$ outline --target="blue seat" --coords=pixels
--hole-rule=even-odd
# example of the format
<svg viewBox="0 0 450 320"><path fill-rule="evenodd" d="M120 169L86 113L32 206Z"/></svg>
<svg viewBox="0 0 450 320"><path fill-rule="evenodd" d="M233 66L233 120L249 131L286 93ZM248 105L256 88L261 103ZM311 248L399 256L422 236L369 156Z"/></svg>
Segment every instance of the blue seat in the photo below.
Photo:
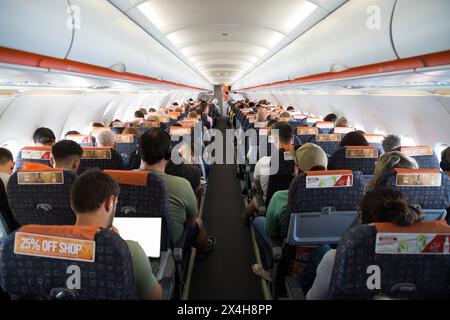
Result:
<svg viewBox="0 0 450 320"><path fill-rule="evenodd" d="M76 178L71 172L60 169L54 169L44 165L34 164L30 167L25 162L25 168L13 174L9 180L7 189L9 204L15 219L20 225L34 224L45 225L70 225L75 223L76 219L70 205L70 190L72 185Z"/></svg>
<svg viewBox="0 0 450 320"><path fill-rule="evenodd" d="M298 127L294 132L294 134L298 139L301 145L309 142L313 142L315 139L316 134L318 134L318 128L314 127Z"/></svg>
<svg viewBox="0 0 450 320"><path fill-rule="evenodd" d="M82 147L93 147L97 144L95 144L95 139L93 136L89 135L73 134L75 135L68 135L64 137L66 138L64 139L73 141L77 143Z"/></svg>
<svg viewBox="0 0 450 320"><path fill-rule="evenodd" d="M319 128L318 129L320 134L330 134L333 132L334 128L334 122L328 121L320 121L315 124L315 127Z"/></svg>
<svg viewBox="0 0 450 320"><path fill-rule="evenodd" d="M49 166L50 166L51 146L27 146L22 148L18 155L17 155L16 159L15 172L22 168L24 162L37 163L43 164Z"/></svg>
<svg viewBox="0 0 450 320"><path fill-rule="evenodd" d="M128 168L130 163L130 156L133 152L134 154L138 148L138 139L136 136L129 134L123 134L117 135L116 133L116 149L122 157L123 163L126 168Z"/></svg>
<svg viewBox="0 0 450 320"><path fill-rule="evenodd" d="M290 151L286 151L283 149L279 149L277 153L271 156L271 161L278 160L278 171L274 174L269 176L265 206L268 207L271 199L276 192L289 189L290 184L294 176L294 172L295 162L292 157ZM275 155L278 159L274 159Z"/></svg>
<svg viewBox="0 0 450 320"><path fill-rule="evenodd" d="M137 294L134 281L131 257L127 244L118 234L107 229L101 229L97 227L28 225L22 227L3 240L0 245L0 285L13 300L19 299L38 300L120 300L137 299ZM62 252L58 249L52 254L48 251L43 250L44 240L48 240L55 244L55 248L66 247L77 248L77 250ZM30 246L21 246L28 242Z"/></svg>
<svg viewBox="0 0 450 320"><path fill-rule="evenodd" d="M440 164L437 156L433 150L431 146L418 146L416 147L400 147L400 151L406 155L410 156L414 158L418 164L420 169L440 169Z"/></svg>
<svg viewBox="0 0 450 320"><path fill-rule="evenodd" d="M101 170L109 169L114 170L123 170L124 166L122 158L120 154L117 150L111 148L97 147L84 147L83 150L83 154L80 162L79 173L81 173L89 169L93 168L97 168Z"/></svg>
<svg viewBox="0 0 450 320"><path fill-rule="evenodd" d="M362 146L360 147L341 147L333 154L329 160L328 169L331 170L350 169L353 171L361 171L365 175L373 175L374 173L376 162L379 158L380 152L376 147L369 146L369 147Z"/></svg>
<svg viewBox="0 0 450 320"><path fill-rule="evenodd" d="M320 146L324 151L327 155L329 157L340 147L340 143L342 138L340 134L326 135L319 134L315 136L314 140L310 141L311 142ZM328 137L332 140L322 140L326 137Z"/></svg>
<svg viewBox="0 0 450 320"><path fill-rule="evenodd" d="M450 227L444 222L435 222L420 222L408 227L401 227L388 223L380 223L356 226L346 233L342 238L337 248L329 289L332 299L338 299L365 300L374 299L378 296L405 299L443 299L448 300L450 296L450 255L430 252L426 254L402 252L398 254L398 244L391 246L395 251L377 246L377 239L382 242L381 238L396 238L404 236L416 239L418 233L433 238L436 233L450 236ZM370 276L374 273L374 265L381 271L379 278L380 288L369 288L367 284ZM417 247L414 242L412 250Z"/></svg>

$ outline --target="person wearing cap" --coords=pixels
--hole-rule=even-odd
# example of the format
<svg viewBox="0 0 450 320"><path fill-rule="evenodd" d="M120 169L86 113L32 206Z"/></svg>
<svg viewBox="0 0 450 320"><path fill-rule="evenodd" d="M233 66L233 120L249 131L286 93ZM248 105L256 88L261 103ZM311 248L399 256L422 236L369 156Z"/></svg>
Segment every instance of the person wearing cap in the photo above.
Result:
<svg viewBox="0 0 450 320"><path fill-rule="evenodd" d="M40 127L34 132L33 137L33 141L35 146L51 146L55 144L56 139L55 135L51 129L43 127Z"/></svg>
<svg viewBox="0 0 450 320"><path fill-rule="evenodd" d="M272 238L281 238L285 235L282 234L283 226L287 223L288 197L289 190L275 192L270 202L265 217L261 216L255 218L252 226L255 232L255 236L260 253L262 265L254 264L252 267L253 272L267 281L271 281L270 273L265 269L268 265L265 252L271 248ZM297 176L309 171L319 171L327 169L328 161L327 155L321 147L312 143L306 143L295 151L291 150L295 163L295 175Z"/></svg>

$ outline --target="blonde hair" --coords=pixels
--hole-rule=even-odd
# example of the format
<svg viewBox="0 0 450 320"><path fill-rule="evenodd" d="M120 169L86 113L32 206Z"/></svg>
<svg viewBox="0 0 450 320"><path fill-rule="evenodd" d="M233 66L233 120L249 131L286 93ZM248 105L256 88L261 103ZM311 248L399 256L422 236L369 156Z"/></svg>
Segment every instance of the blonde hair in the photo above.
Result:
<svg viewBox="0 0 450 320"><path fill-rule="evenodd" d="M392 172L395 168L414 169L418 169L419 167L415 159L411 157L407 156L402 153L397 151L393 151L385 154L380 157L376 163L374 177L370 181L367 186L367 191L371 191L378 187L382 186L385 180L387 174Z"/></svg>
<svg viewBox="0 0 450 320"><path fill-rule="evenodd" d="M138 129L134 128L125 128L122 133L123 134L131 134L137 137L138 139L141 135L141 133Z"/></svg>
<svg viewBox="0 0 450 320"><path fill-rule="evenodd" d="M335 126L338 127L348 127L349 125L347 118L346 118L342 116L340 117L338 117L335 122Z"/></svg>

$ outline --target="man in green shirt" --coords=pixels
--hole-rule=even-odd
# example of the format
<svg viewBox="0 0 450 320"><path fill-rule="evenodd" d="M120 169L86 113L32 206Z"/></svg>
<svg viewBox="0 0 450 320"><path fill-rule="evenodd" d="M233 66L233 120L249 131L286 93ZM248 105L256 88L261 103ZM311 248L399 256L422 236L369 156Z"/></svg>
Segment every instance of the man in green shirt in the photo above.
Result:
<svg viewBox="0 0 450 320"><path fill-rule="evenodd" d="M104 228L110 228L117 233L117 230L112 226L118 201L120 190L119 186L113 178L99 170L89 170L84 173L75 180L71 190L71 206L77 217L76 225L81 226L98 226ZM162 295L162 289L152 272L151 265L149 259L142 248L137 242L131 241L126 241L130 252L132 263L135 287L138 295L138 299L145 300L154 300L161 299Z"/></svg>
<svg viewBox="0 0 450 320"><path fill-rule="evenodd" d="M187 249L192 245L199 251L199 255L203 255L210 252L215 247L216 239L213 235L208 236L202 220L197 218L198 210L196 197L189 181L183 178L166 174L165 171L166 166L172 155L172 143L171 138L167 132L160 128L151 128L144 133L140 138L139 147L139 152L141 156L141 165L140 170L144 170L149 171L159 176L164 180L168 193L169 209L172 225L172 238L175 243L179 241L183 233L185 227L188 231L185 243L185 249Z"/></svg>
<svg viewBox="0 0 450 320"><path fill-rule="evenodd" d="M288 190L276 192L272 197L266 212L266 217L260 216L254 219L253 226L261 257L262 266L257 264L253 265L252 268L255 273L267 280L270 281L270 273L264 269L268 267L266 252L271 250L272 238L281 238L286 236L282 234L283 227L288 223L287 219L288 199ZM306 143L293 153L293 157L296 164L295 170L295 174L299 175L308 171L315 171L326 170L328 163L328 159L326 154L320 146L310 143Z"/></svg>

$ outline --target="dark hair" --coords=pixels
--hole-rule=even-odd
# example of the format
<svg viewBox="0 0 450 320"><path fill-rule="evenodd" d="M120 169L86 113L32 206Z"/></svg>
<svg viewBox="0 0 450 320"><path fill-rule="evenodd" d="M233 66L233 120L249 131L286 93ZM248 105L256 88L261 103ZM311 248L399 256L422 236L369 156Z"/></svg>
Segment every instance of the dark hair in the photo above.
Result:
<svg viewBox="0 0 450 320"><path fill-rule="evenodd" d="M143 112L139 110L137 110L136 112L135 110L134 117L137 118L145 118L145 116Z"/></svg>
<svg viewBox="0 0 450 320"><path fill-rule="evenodd" d="M295 111L295 108L292 106L288 106L287 109L287 111Z"/></svg>
<svg viewBox="0 0 450 320"><path fill-rule="evenodd" d="M450 147L447 147L446 149L442 151L441 156L441 160L440 165L442 170L445 171L450 171Z"/></svg>
<svg viewBox="0 0 450 320"><path fill-rule="evenodd" d="M148 112L156 112L156 109L152 108L149 108Z"/></svg>
<svg viewBox="0 0 450 320"><path fill-rule="evenodd" d="M174 102L172 105L178 106L179 105L178 102Z"/></svg>
<svg viewBox="0 0 450 320"><path fill-rule="evenodd" d="M0 165L5 165L7 162L12 161L13 161L13 156L11 152L7 149L2 147L0 147Z"/></svg>
<svg viewBox="0 0 450 320"><path fill-rule="evenodd" d="M67 137L69 135L80 135L80 132L73 130L66 132L65 137Z"/></svg>
<svg viewBox="0 0 450 320"><path fill-rule="evenodd" d="M96 128L94 127L100 127L100 128L105 126L101 123L96 122L92 124L92 127Z"/></svg>
<svg viewBox="0 0 450 320"><path fill-rule="evenodd" d="M43 127L39 127L34 133L33 136L33 140L35 143L46 144L54 143L56 139L55 135L51 129Z"/></svg>
<svg viewBox="0 0 450 320"><path fill-rule="evenodd" d="M92 169L87 171L86 171L76 179L71 188L71 207L74 212L80 214L93 211L98 210L108 197L113 196L118 196L120 193L120 188L117 182L109 175L97 169Z"/></svg>
<svg viewBox="0 0 450 320"><path fill-rule="evenodd" d="M171 152L172 144L171 138L167 132L160 128L151 128L144 133L143 133L140 139L139 144L139 152L143 161L150 165L152 165L164 159L169 160Z"/></svg>
<svg viewBox="0 0 450 320"><path fill-rule="evenodd" d="M249 102L249 108L251 108L255 107L255 103L252 101L253 102Z"/></svg>
<svg viewBox="0 0 450 320"><path fill-rule="evenodd" d="M369 145L364 135L359 132L350 132L345 135L342 139L340 143L340 147L351 146L367 146Z"/></svg>
<svg viewBox="0 0 450 320"><path fill-rule="evenodd" d="M290 144L293 134L293 127L286 122L277 122L270 128L273 129L279 130L279 136L280 142L286 144Z"/></svg>
<svg viewBox="0 0 450 320"><path fill-rule="evenodd" d="M81 157L83 152L81 146L77 143L73 141L69 140L61 140L52 146L52 155L53 157L56 161L68 159L68 158L73 156L77 156Z"/></svg>
<svg viewBox="0 0 450 320"><path fill-rule="evenodd" d="M333 113L329 113L331 114L327 114L323 119L323 121L335 122L337 118L337 115Z"/></svg>
<svg viewBox="0 0 450 320"><path fill-rule="evenodd" d="M268 127L270 127L279 122L277 119L270 119L267 124Z"/></svg>
<svg viewBox="0 0 450 320"><path fill-rule="evenodd" d="M408 226L414 224L422 219L422 214L419 210L412 206L410 204L407 198L397 189L386 187L381 187L367 192L363 197L359 205L361 221L364 224L379 222L388 222L396 224L400 226Z"/></svg>

